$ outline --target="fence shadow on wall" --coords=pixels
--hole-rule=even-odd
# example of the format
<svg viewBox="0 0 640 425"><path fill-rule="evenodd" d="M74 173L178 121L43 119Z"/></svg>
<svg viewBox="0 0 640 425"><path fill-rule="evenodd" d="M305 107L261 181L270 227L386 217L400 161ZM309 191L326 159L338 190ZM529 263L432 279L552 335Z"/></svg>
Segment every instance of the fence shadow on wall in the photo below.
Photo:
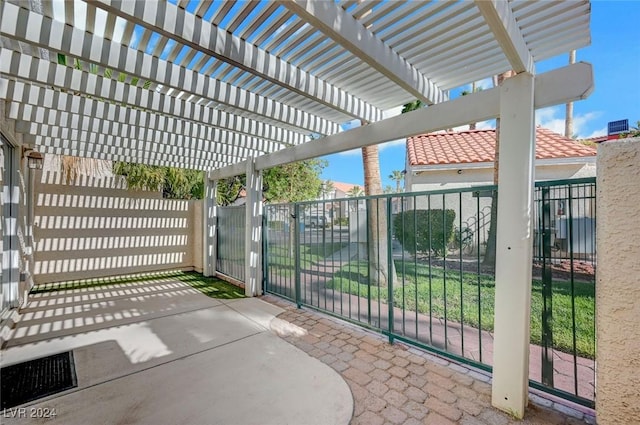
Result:
<svg viewBox="0 0 640 425"><path fill-rule="evenodd" d="M82 176L67 185L59 172L44 171L35 184L34 234L35 238L35 269L36 283L40 283L170 269L195 269L198 256L194 254L199 238L193 237L199 229L197 223L201 209L199 203L194 201L162 199L160 193L127 190L124 180L120 177L92 177Z"/></svg>

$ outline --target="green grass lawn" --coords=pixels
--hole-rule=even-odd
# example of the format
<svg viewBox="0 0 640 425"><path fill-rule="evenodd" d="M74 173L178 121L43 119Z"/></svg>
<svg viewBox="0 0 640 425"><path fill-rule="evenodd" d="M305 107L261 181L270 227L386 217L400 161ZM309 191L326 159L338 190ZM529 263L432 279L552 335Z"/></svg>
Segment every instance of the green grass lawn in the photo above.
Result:
<svg viewBox="0 0 640 425"><path fill-rule="evenodd" d="M177 280L185 283L204 294L212 298L225 299L243 298L245 293L243 289L218 279L217 278L205 277L201 274L193 272L171 271L167 272L148 273L124 276L89 279L55 283L40 285L36 285L31 291L31 293L40 293L90 288L104 286L111 286L121 284L125 284Z"/></svg>
<svg viewBox="0 0 640 425"><path fill-rule="evenodd" d="M394 304L407 310L414 311L441 318L445 318L445 306L447 320L481 328L488 331L493 331L495 284L493 277L432 267L430 272L428 265L399 261L395 261L398 280L393 291ZM574 286L575 300L576 352L582 357L595 358L595 329L594 325L595 309L595 287L593 283L576 282ZM568 353L573 353L573 331L571 283L562 281L554 281L552 285L552 318L553 343L555 348ZM352 262L342 267L326 285L340 291L367 297L367 262ZM531 322L531 343L541 344L543 299L542 296L542 281L532 279ZM388 288L371 287L371 296L384 302L388 301Z"/></svg>
<svg viewBox="0 0 640 425"><path fill-rule="evenodd" d="M295 266L294 258L288 246L274 244L268 247L268 261L270 273L274 273L283 277L293 277ZM300 245L300 265L301 269L309 268L313 264L323 261L327 257L332 255L346 246L346 243L328 243L323 244Z"/></svg>

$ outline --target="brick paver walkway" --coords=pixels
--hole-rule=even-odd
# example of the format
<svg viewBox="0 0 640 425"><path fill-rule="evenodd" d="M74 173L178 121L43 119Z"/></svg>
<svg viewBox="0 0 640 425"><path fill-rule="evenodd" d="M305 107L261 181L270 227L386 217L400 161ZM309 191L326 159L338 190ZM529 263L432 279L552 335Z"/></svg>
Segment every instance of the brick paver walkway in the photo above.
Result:
<svg viewBox="0 0 640 425"><path fill-rule="evenodd" d="M328 365L341 374L350 387L354 398L354 412L351 424L373 425L392 424L432 424L436 425L459 424L497 425L506 424L573 424L596 423L589 410L575 409L534 395L523 421L518 421L491 407L490 398L491 391L490 378L486 375L403 344L389 344L383 337L352 325L310 310L298 309L291 303L272 296L266 296L262 299L287 310L273 322L274 331L290 343Z"/></svg>

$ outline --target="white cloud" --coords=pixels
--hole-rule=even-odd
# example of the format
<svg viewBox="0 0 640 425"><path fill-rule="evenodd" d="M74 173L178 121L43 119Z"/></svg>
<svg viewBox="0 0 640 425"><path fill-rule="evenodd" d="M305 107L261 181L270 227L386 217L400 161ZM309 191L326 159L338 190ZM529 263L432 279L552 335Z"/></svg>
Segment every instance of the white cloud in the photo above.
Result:
<svg viewBox="0 0 640 425"><path fill-rule="evenodd" d="M547 128L559 134L564 134L565 128L565 111L564 106L556 106L552 107L544 108L536 111L535 124ZM573 133L579 138L594 137L585 133L590 123L600 117L602 113L597 111L595 112L588 112L584 114L574 114L573 125ZM601 130L591 132L591 134L597 133ZM606 132L606 127L604 131Z"/></svg>
<svg viewBox="0 0 640 425"><path fill-rule="evenodd" d="M586 138L590 138L599 137L607 135L607 133L608 129L606 125L605 127L596 130L589 134L583 137Z"/></svg>
<svg viewBox="0 0 640 425"><path fill-rule="evenodd" d="M490 76L489 78L484 79L476 82L476 87L481 89L484 90L488 89L493 88L493 80Z"/></svg>
<svg viewBox="0 0 640 425"><path fill-rule="evenodd" d="M379 145L379 151L381 152L386 149L391 147L398 146L404 146L406 143L406 139L398 139L392 141L386 142Z"/></svg>

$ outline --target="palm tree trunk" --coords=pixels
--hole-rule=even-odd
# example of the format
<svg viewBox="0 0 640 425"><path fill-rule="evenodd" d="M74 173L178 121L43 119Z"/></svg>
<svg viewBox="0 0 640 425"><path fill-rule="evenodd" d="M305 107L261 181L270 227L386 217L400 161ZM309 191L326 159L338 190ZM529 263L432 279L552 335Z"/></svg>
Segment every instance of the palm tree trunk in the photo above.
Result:
<svg viewBox="0 0 640 425"><path fill-rule="evenodd" d="M495 267L496 253L497 218L498 196L498 191L496 190L492 193L491 210L490 223L487 240L487 245L483 263L490 266ZM494 185L498 185L499 157L500 133L500 120L499 116L496 120L496 131L495 136L496 140L495 145L495 154L493 174L493 181ZM512 71L508 71L497 76L496 83L499 86L506 79L516 74Z"/></svg>
<svg viewBox="0 0 640 425"><path fill-rule="evenodd" d="M370 285L382 287L386 286L394 280L395 272L392 261L392 269L390 272L388 265L387 206L385 198L367 199L368 229L367 237L368 239L368 249L369 281ZM364 172L365 194L368 196L382 194L379 160L379 154L377 146L362 147L362 152ZM392 280L389 279L390 275Z"/></svg>
<svg viewBox="0 0 640 425"><path fill-rule="evenodd" d="M569 138L573 138L573 102L566 103L565 131L565 137ZM569 65L574 64L576 60L576 50L571 50L569 57Z"/></svg>

